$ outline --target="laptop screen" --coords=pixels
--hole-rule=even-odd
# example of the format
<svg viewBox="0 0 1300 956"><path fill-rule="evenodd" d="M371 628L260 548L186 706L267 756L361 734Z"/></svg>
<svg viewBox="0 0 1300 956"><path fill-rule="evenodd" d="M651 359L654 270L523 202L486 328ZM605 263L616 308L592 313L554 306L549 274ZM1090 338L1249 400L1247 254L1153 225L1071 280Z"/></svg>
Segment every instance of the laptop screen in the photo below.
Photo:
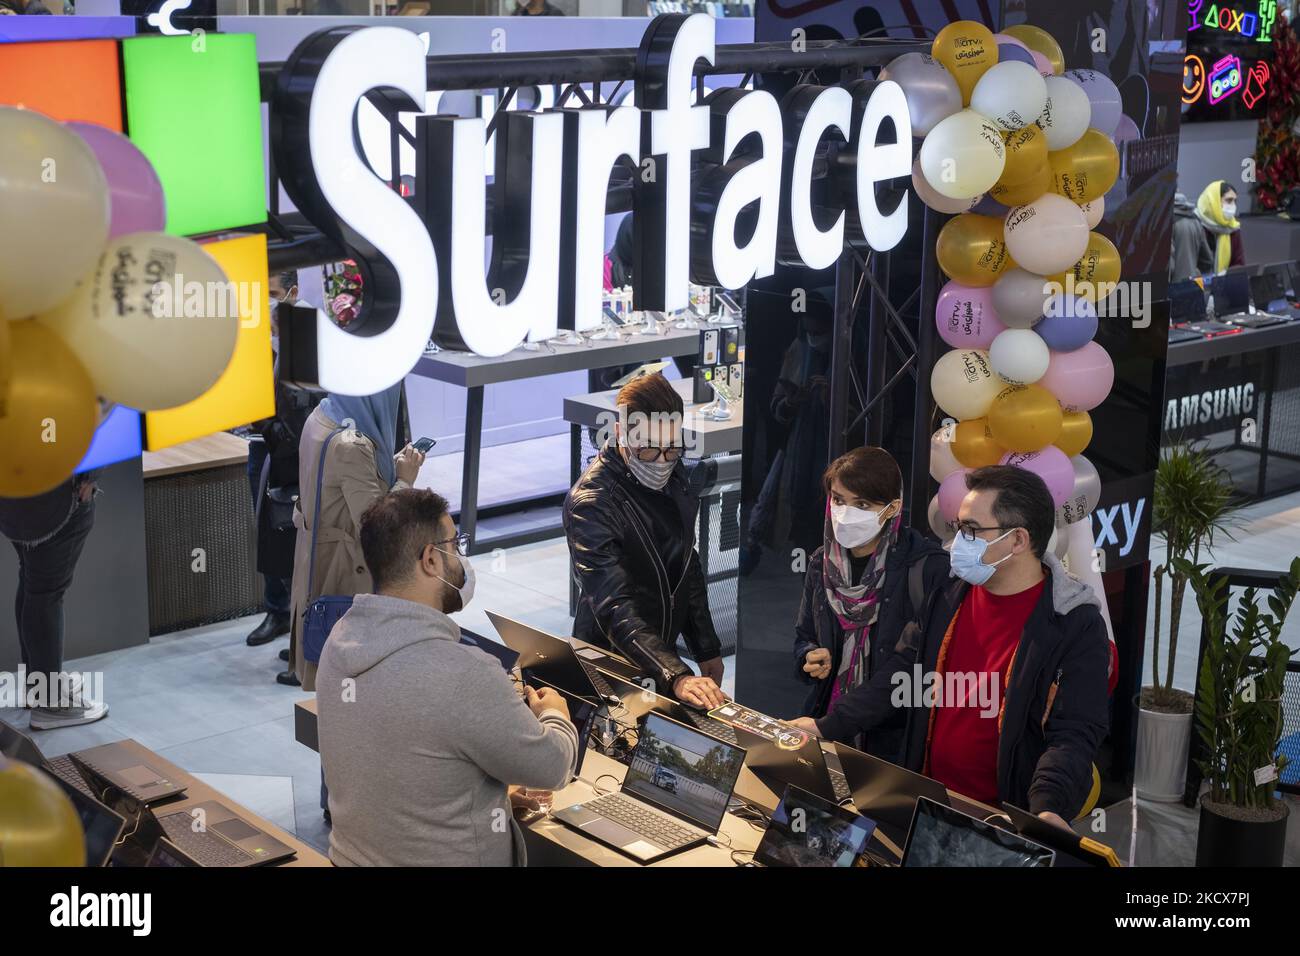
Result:
<svg viewBox="0 0 1300 956"><path fill-rule="evenodd" d="M58 777L47 775L58 784L71 801L78 815L84 832L87 868L107 866L117 840L125 826L124 818L104 804L88 796Z"/></svg>
<svg viewBox="0 0 1300 956"><path fill-rule="evenodd" d="M480 649L498 660L504 669L508 671L512 669L520 656L517 652L506 646L476 634L462 629L459 643Z"/></svg>
<svg viewBox="0 0 1300 956"><path fill-rule="evenodd" d="M1240 269L1229 271L1213 280L1211 290L1213 295L1215 315L1219 317L1247 312L1249 308L1249 281L1245 271Z"/></svg>
<svg viewBox="0 0 1300 956"><path fill-rule="evenodd" d="M1201 321L1205 319L1205 300L1203 290L1194 282L1190 280L1169 283L1170 311L1170 323L1175 324L1193 321Z"/></svg>
<svg viewBox="0 0 1300 956"><path fill-rule="evenodd" d="M169 868L198 867L199 863L192 858L173 843L165 838L159 838L151 855L146 864L149 868Z"/></svg>
<svg viewBox="0 0 1300 956"><path fill-rule="evenodd" d="M639 728L637 744L621 789L715 833L721 822L745 758L745 751L651 712Z"/></svg>
<svg viewBox="0 0 1300 956"><path fill-rule="evenodd" d="M770 867L851 867L862 852L876 825L869 819L798 788L787 787L780 803L773 813L767 829L754 856L754 861Z"/></svg>
<svg viewBox="0 0 1300 956"><path fill-rule="evenodd" d="M1281 276L1274 272L1265 271L1259 275L1250 277L1250 289L1253 302L1258 310L1267 310L1272 302L1286 298Z"/></svg>
<svg viewBox="0 0 1300 956"><path fill-rule="evenodd" d="M0 721L0 753L11 759L15 759L36 767L44 767L46 763L45 757L30 737L4 721Z"/></svg>
<svg viewBox="0 0 1300 956"><path fill-rule="evenodd" d="M948 807L920 797L917 803L902 862L902 867L1001 867L1008 868L1053 866L1055 852L1012 832L1004 830Z"/></svg>

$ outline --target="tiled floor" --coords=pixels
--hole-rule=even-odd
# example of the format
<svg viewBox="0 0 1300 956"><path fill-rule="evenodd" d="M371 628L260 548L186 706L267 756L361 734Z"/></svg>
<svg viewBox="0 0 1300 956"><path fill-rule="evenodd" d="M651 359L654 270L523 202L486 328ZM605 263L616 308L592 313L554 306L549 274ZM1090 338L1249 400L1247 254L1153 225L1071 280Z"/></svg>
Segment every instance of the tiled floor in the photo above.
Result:
<svg viewBox="0 0 1300 956"><path fill-rule="evenodd" d="M111 717L97 724L38 734L38 745L52 755L130 736L201 777L322 850L329 839L319 811L319 762L316 754L294 740L292 704L306 695L273 682L283 641L248 649L243 638L257 621L249 618L154 638L146 645L71 662L79 670L103 670ZM560 635L568 633L571 623L567 607L567 550L559 539L473 558L479 585L471 608L457 616L465 628L492 634L484 611L492 609ZM1254 506L1243 514L1244 529L1213 556L1214 563L1269 568L1300 549L1300 494ZM1184 615L1177 670L1179 686L1191 686L1199 624L1190 601ZM459 474L459 455L438 460L437 481ZM0 718L23 725L27 718L16 710L0 710ZM1300 646L1300 620L1293 620L1287 631L1292 643ZM488 451L522 461L520 448ZM726 690L734 689L734 660L728 660ZM528 469L517 471L520 486Z"/></svg>

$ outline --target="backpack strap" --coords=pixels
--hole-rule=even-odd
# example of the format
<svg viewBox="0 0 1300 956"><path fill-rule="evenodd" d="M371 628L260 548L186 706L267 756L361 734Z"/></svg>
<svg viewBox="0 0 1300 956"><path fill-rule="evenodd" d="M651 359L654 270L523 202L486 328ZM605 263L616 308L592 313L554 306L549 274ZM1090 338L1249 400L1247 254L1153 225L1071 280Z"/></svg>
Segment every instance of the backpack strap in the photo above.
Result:
<svg viewBox="0 0 1300 956"><path fill-rule="evenodd" d="M921 556L908 567L908 591L913 617L918 616L925 602L924 575L926 556Z"/></svg>

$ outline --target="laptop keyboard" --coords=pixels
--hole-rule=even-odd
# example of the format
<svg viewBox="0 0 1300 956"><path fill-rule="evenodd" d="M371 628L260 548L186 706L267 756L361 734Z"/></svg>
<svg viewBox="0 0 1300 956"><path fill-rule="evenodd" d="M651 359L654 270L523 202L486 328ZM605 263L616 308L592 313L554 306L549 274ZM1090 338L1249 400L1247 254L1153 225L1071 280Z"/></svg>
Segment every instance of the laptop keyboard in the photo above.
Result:
<svg viewBox="0 0 1300 956"><path fill-rule="evenodd" d="M683 707L686 721L699 730L714 737L734 746L739 746L739 740L732 725L687 708Z"/></svg>
<svg viewBox="0 0 1300 956"><path fill-rule="evenodd" d="M831 767L827 767L834 795L837 802L842 802L851 798L852 792L848 784L845 776L842 772Z"/></svg>
<svg viewBox="0 0 1300 956"><path fill-rule="evenodd" d="M676 825L670 818L650 810L643 805L620 794L610 794L589 802L586 807L613 821L649 838L656 844L668 850L673 850L700 839L702 832Z"/></svg>
<svg viewBox="0 0 1300 956"><path fill-rule="evenodd" d="M197 832L192 829L193 818L186 811L160 816L158 820L168 838L204 867L226 867L237 866L247 863L250 858L248 854L222 839L208 832Z"/></svg>
<svg viewBox="0 0 1300 956"><path fill-rule="evenodd" d="M596 691L603 697L608 698L616 696L615 691L602 674L595 666L579 657L579 661L584 671L591 681Z"/></svg>
<svg viewBox="0 0 1300 956"><path fill-rule="evenodd" d="M64 755L46 759L51 772L81 792L99 801L99 795L95 794L87 784L69 756Z"/></svg>

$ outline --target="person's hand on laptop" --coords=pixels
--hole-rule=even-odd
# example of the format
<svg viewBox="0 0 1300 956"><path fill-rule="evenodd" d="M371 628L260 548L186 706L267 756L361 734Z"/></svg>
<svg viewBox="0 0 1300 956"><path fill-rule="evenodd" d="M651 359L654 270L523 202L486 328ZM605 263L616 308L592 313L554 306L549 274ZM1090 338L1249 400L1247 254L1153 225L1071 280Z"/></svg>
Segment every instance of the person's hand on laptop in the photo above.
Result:
<svg viewBox="0 0 1300 956"><path fill-rule="evenodd" d="M699 708L708 709L721 705L727 700L713 678L705 676L683 675L675 680L673 687L673 693L680 701Z"/></svg>
<svg viewBox="0 0 1300 956"><path fill-rule="evenodd" d="M720 656L709 660L697 663L700 670L700 675L711 679L716 685L720 686L722 682L724 674L724 665L723 660Z"/></svg>
<svg viewBox="0 0 1300 956"><path fill-rule="evenodd" d="M802 670L815 680L822 680L829 676L831 665L831 654L829 649L820 647L810 650L805 656Z"/></svg>
<svg viewBox="0 0 1300 956"><path fill-rule="evenodd" d="M561 713L565 719L571 720L567 702L563 695L551 687L543 687L539 691L527 686L527 703L536 717L540 718L545 711L555 711Z"/></svg>
<svg viewBox="0 0 1300 956"><path fill-rule="evenodd" d="M789 726L815 735L821 737L820 731L814 719L806 716L802 716L785 721Z"/></svg>
<svg viewBox="0 0 1300 956"><path fill-rule="evenodd" d="M1072 830L1068 822L1063 818L1057 814L1051 811L1043 811L1038 814L1039 818L1047 822L1061 827L1067 830Z"/></svg>

